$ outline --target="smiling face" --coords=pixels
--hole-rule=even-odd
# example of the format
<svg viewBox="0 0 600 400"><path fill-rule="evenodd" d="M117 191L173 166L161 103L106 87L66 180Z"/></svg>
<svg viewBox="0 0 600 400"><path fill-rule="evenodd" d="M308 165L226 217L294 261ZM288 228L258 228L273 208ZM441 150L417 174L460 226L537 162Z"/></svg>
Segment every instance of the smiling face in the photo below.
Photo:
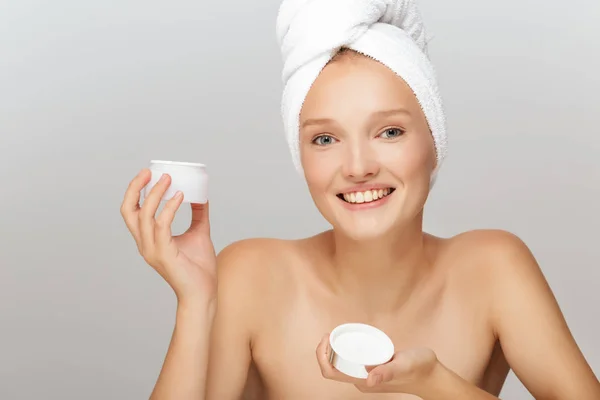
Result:
<svg viewBox="0 0 600 400"><path fill-rule="evenodd" d="M378 62L350 51L346 51L325 67L314 83L305 100L300 117L300 144L302 165L310 192L318 209L334 228L357 240L372 239L403 227L419 218L429 192L431 175L436 163L434 143L425 117L417 100L409 86L391 70Z"/></svg>

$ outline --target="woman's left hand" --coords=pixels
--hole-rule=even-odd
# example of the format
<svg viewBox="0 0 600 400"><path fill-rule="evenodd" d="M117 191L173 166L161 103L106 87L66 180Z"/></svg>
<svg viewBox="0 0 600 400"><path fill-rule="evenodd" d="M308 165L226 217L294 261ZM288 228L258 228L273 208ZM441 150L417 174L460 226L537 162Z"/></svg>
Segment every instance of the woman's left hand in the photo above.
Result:
<svg viewBox="0 0 600 400"><path fill-rule="evenodd" d="M415 393L421 386L426 384L439 363L434 351L428 348L414 348L397 352L389 362L375 367L367 367L368 379L359 379L348 376L335 369L330 362L330 354L329 335L324 335L317 349L317 358L323 377L332 380L354 384L361 392L370 393Z"/></svg>

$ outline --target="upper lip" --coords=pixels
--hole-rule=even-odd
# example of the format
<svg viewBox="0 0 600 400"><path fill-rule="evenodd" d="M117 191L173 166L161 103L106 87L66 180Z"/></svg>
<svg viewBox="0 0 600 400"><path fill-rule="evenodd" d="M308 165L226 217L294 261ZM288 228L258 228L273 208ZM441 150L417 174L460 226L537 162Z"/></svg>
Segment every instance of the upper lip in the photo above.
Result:
<svg viewBox="0 0 600 400"><path fill-rule="evenodd" d="M343 194L355 192L364 192L370 190L375 190L391 188L393 189L394 187L390 185L384 184L377 184L373 183L371 184L367 184L357 185L340 191L340 194Z"/></svg>

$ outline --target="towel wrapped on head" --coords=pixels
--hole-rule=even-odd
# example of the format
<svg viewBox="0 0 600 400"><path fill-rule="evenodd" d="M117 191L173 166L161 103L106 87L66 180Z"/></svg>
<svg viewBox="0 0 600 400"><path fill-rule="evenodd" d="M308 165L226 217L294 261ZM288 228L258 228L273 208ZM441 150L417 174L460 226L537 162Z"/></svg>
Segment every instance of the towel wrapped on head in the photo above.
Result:
<svg viewBox="0 0 600 400"><path fill-rule="evenodd" d="M302 106L309 90L321 71L341 48L348 48L378 61L389 68L405 81L412 90L423 111L434 139L437 161L436 168L432 175L432 183L445 156L447 143L444 111L441 97L439 93L434 69L429 59L424 27L415 0L283 0L278 13L276 31L283 59L283 70L282 75L284 86L281 109L284 126L293 161L298 171L302 172L299 147L299 118Z"/></svg>

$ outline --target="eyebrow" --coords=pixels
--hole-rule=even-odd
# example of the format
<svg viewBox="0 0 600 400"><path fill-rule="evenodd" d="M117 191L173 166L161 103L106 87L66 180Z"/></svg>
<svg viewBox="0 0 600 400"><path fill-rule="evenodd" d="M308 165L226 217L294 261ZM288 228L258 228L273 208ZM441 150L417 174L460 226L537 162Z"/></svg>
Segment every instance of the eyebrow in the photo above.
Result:
<svg viewBox="0 0 600 400"><path fill-rule="evenodd" d="M383 110L375 112L371 114L370 119L373 119L386 117L399 114L402 114L410 116L411 114L407 109L401 108L396 108L398 109ZM329 118L317 118L313 119L307 119L302 123L301 128L312 125L320 125L330 123L334 123L335 121Z"/></svg>

